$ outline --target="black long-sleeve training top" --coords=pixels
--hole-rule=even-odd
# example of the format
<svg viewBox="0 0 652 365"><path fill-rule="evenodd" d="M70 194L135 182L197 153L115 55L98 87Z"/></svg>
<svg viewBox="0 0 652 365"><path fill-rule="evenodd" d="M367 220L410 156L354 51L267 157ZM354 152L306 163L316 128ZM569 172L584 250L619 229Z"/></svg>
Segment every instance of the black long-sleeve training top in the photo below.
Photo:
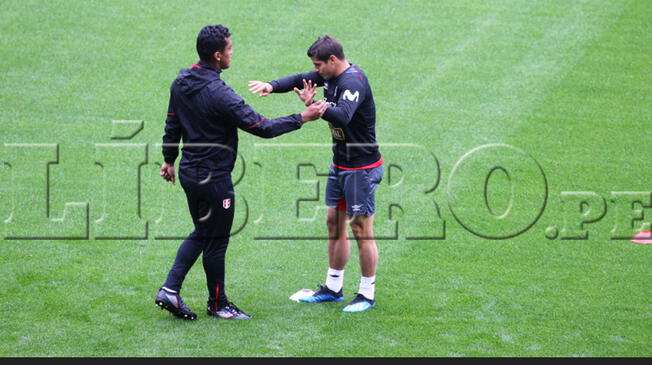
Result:
<svg viewBox="0 0 652 365"><path fill-rule="evenodd" d="M237 128L264 138L271 138L301 128L302 122L299 113L271 120L256 112L220 78L221 70L200 62L182 70L172 84L170 91L170 98L163 140L163 154L165 162L173 164L178 155L178 143L183 140L182 156L179 167L179 174L183 178L198 182L210 177L222 177L230 175L236 161L238 142Z"/></svg>
<svg viewBox="0 0 652 365"><path fill-rule="evenodd" d="M342 168L358 168L376 165L383 162L376 141L375 128L376 118L375 105L370 85L366 76L358 67L352 64L343 72L332 80L325 80L315 71L284 77L270 82L275 93L281 93L291 91L294 87L303 88L303 80L311 80L319 86L323 86L325 100L331 104L321 118L329 122L333 143L333 165Z"/></svg>

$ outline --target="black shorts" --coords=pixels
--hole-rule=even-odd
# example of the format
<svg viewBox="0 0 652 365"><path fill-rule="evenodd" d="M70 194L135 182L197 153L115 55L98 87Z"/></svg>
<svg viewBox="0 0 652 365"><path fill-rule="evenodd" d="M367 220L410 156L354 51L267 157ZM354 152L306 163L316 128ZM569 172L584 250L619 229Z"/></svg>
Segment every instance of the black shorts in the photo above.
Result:
<svg viewBox="0 0 652 365"><path fill-rule="evenodd" d="M347 215L352 216L372 216L375 212L375 189L382 180L383 170L383 165L366 169L341 169L331 165L326 188L326 195L325 202L327 206L335 208L339 210L345 210Z"/></svg>

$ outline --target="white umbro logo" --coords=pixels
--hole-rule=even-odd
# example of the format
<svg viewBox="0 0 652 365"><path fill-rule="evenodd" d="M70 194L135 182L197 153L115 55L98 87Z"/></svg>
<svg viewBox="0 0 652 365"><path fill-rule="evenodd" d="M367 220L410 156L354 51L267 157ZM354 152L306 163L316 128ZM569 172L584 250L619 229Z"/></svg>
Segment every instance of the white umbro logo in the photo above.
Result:
<svg viewBox="0 0 652 365"><path fill-rule="evenodd" d="M343 94L343 98L348 100L358 102L359 96L359 91L354 92L356 93L351 93L351 91L347 89Z"/></svg>
<svg viewBox="0 0 652 365"><path fill-rule="evenodd" d="M352 210L355 211L360 211L362 206L363 205L352 205Z"/></svg>

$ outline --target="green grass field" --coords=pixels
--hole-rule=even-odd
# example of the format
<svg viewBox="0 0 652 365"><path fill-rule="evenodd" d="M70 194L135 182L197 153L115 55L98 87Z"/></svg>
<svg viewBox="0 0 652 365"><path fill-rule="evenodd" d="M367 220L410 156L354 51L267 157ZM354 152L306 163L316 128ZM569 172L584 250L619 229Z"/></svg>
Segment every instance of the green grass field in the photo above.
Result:
<svg viewBox="0 0 652 365"><path fill-rule="evenodd" d="M625 240L651 223L652 157L652 2L646 0L596 1L353 1L340 3L231 1L199 2L184 6L171 1L5 1L0 2L0 200L0 234L0 356L652 356L652 247ZM301 305L287 298L297 290L323 282L327 270L323 198L330 153L330 133L322 120L277 139L265 140L240 132L236 227L243 227L232 239L227 257L227 289L230 299L256 318L235 323L208 318L202 311L206 298L203 270L199 261L188 275L182 295L199 316L197 322L182 322L155 308L153 301L183 237L193 229L181 187L164 183L158 175L160 148L170 84L180 69L196 63L195 38L202 25L225 23L233 33L233 66L222 74L224 79L258 111L272 118L303 110L293 93L259 99L247 93L247 80L267 80L311 69L305 50L320 34L329 33L343 42L348 59L365 70L373 88L378 113L377 134L387 168L377 196L376 230L381 257L377 277L377 309L354 315L342 313L343 304ZM360 279L355 243L345 277L345 295L351 299ZM143 120L145 128L131 139L115 139L132 131L112 125L112 120ZM516 149L489 147L461 157L487 143L509 145ZM485 177L494 165L505 168L504 172Z"/></svg>

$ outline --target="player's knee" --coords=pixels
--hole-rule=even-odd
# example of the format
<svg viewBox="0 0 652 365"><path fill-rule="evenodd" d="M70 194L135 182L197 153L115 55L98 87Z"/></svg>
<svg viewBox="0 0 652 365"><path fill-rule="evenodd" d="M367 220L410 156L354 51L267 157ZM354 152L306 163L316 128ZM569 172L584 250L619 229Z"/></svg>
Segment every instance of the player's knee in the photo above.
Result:
<svg viewBox="0 0 652 365"><path fill-rule="evenodd" d="M328 214L326 218L326 225L330 228L331 226L335 226L337 224L337 220L336 216Z"/></svg>
<svg viewBox="0 0 652 365"><path fill-rule="evenodd" d="M339 227L340 223L339 218L337 213L333 214L327 214L326 221L327 228L330 230L337 230L341 227Z"/></svg>
<svg viewBox="0 0 652 365"><path fill-rule="evenodd" d="M366 219L362 219L361 217L357 217L352 220L350 224L354 237L358 240L373 240L373 231L372 226L370 221Z"/></svg>
<svg viewBox="0 0 652 365"><path fill-rule="evenodd" d="M363 237L365 234L366 227L364 223L357 220L353 220L350 225L353 233L356 238Z"/></svg>

